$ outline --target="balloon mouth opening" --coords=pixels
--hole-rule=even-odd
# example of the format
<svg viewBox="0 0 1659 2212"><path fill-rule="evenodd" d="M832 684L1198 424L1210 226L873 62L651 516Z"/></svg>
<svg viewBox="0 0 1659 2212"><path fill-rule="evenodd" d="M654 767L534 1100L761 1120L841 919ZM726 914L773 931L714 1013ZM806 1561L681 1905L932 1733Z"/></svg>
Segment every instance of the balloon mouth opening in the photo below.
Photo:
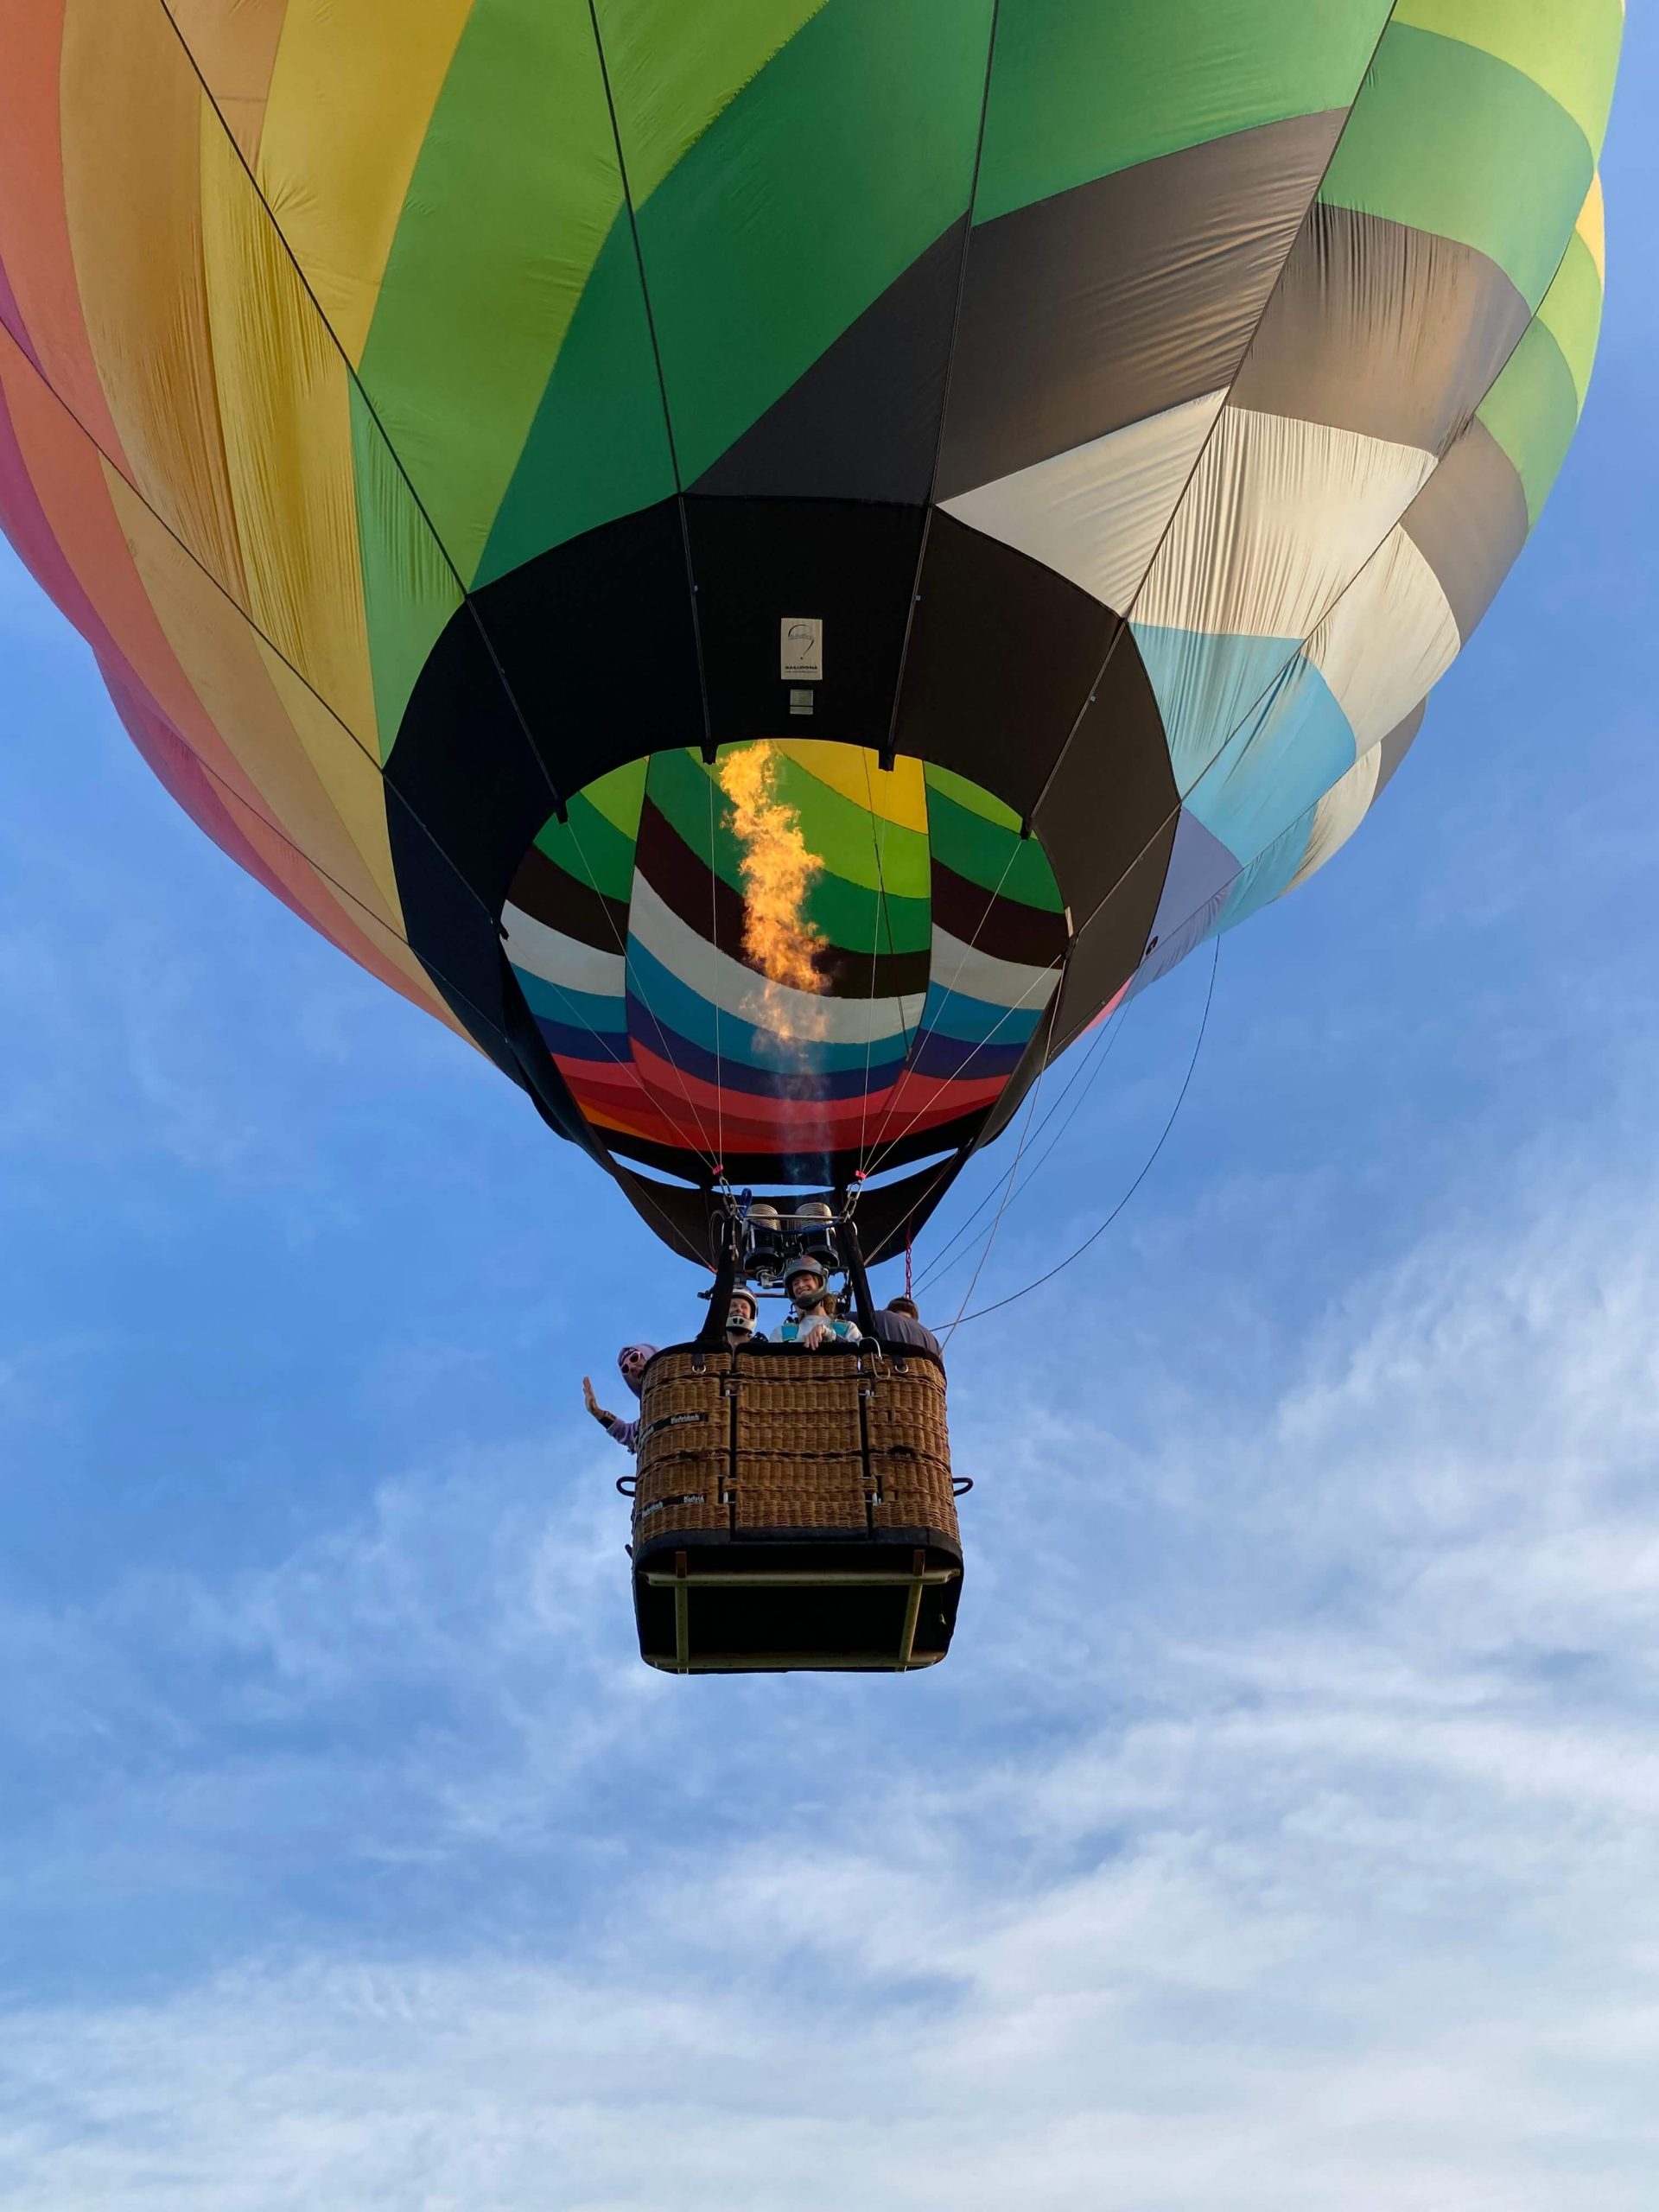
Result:
<svg viewBox="0 0 1659 2212"><path fill-rule="evenodd" d="M582 787L543 824L512 878L499 918L505 954L538 1030L584 1120L607 1148L715 1183L724 1162L791 1190L822 1189L969 1142L1022 1060L1058 982L1069 931L1053 869L1040 841L995 793L914 758L818 737L766 738L644 755Z"/></svg>

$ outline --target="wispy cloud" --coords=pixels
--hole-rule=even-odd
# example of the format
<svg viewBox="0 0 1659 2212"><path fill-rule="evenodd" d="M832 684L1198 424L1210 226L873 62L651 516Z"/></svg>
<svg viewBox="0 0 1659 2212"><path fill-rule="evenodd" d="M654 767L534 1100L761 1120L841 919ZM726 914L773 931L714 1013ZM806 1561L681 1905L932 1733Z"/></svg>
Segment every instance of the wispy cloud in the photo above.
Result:
<svg viewBox="0 0 1659 2212"><path fill-rule="evenodd" d="M1651 1195L1556 1177L1554 1195L1450 1227L1348 1292L1278 1389L1214 1393L1138 1367L1165 1413L1161 1435L1101 1446L1098 1372L1043 1409L963 1396L962 1447L988 1469L961 1649L939 1675L908 1683L672 1683L629 1657L613 1460L565 1433L386 1483L371 1508L257 1573L130 1578L92 1618L34 1624L35 1710L104 1705L127 1739L117 1833L99 1840L102 1882L216 1885L234 1908L189 1970L151 1959L128 1991L19 2006L3 2039L12 2085L0 2198L41 2212L146 2212L155 2206L639 2209L1039 2204L1046 2212L1323 2212L1331 2204L1635 2212L1651 2195L1659 1758L1650 1659L1659 1599L1659 1264Z"/></svg>

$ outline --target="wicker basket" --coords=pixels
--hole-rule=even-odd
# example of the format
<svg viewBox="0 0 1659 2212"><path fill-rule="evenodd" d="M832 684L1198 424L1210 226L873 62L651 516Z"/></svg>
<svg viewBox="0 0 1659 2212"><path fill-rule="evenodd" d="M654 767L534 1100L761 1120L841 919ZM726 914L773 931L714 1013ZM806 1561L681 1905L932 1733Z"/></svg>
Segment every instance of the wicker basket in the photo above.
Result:
<svg viewBox="0 0 1659 2212"><path fill-rule="evenodd" d="M677 1672L921 1666L936 1662L949 1648L961 1577L960 1535L950 1465L943 1374L925 1357L897 1361L875 1350L808 1352L778 1347L738 1353L679 1347L656 1355L645 1375L633 1504L634 1597L643 1656Z"/></svg>
<svg viewBox="0 0 1659 2212"><path fill-rule="evenodd" d="M634 1521L636 1536L665 1529L671 1498L696 1497L696 1516L673 1525L705 1529L924 1528L959 1542L958 1521L952 1492L944 1378L931 1360L896 1362L869 1350L853 1355L779 1350L766 1353L671 1351L657 1355L647 1371L642 1397Z"/></svg>

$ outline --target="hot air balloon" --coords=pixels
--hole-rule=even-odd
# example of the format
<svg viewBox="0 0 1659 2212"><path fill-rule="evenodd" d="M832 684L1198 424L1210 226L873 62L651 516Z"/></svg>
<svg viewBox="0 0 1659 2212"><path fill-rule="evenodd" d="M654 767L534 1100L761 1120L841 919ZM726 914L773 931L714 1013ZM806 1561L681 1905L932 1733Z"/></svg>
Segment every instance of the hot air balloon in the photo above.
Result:
<svg viewBox="0 0 1659 2212"><path fill-rule="evenodd" d="M761 1250L741 1185L799 1227L802 1198L831 1205L849 1268L899 1249L1048 1062L1113 1005L1322 866L1393 777L1442 675L1527 538L1576 427L1596 340L1604 256L1597 166L1623 22L1614 0L0 0L0 521L41 584L87 639L131 737L175 798L232 857L359 963L472 1040L682 1255L752 1276ZM881 1363L855 1356L808 1496L783 1497L802 1435L717 1344L672 1355L661 1389L716 1399L646 1413L670 1440L731 1415L724 1441L641 1459L634 1562L674 1559L659 1662L738 1662L791 1625L687 1627L686 1578L783 1529L839 1530L888 1665L941 1654L959 1564L940 1399L887 1416Z"/></svg>

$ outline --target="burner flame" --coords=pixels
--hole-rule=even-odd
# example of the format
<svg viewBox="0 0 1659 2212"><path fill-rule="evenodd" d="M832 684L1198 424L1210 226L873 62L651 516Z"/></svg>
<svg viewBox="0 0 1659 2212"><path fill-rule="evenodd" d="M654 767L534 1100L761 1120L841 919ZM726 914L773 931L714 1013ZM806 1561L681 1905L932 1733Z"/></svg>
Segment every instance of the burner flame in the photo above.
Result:
<svg viewBox="0 0 1659 2212"><path fill-rule="evenodd" d="M746 960L774 988L765 991L761 1027L782 1042L806 1041L823 1034L823 1022L782 993L823 995L830 987L818 963L828 940L804 915L804 901L824 862L807 847L796 808L777 798L776 787L781 757L771 741L760 741L729 752L719 766L719 784L731 807L731 826L742 849L740 868L745 895L743 950Z"/></svg>

